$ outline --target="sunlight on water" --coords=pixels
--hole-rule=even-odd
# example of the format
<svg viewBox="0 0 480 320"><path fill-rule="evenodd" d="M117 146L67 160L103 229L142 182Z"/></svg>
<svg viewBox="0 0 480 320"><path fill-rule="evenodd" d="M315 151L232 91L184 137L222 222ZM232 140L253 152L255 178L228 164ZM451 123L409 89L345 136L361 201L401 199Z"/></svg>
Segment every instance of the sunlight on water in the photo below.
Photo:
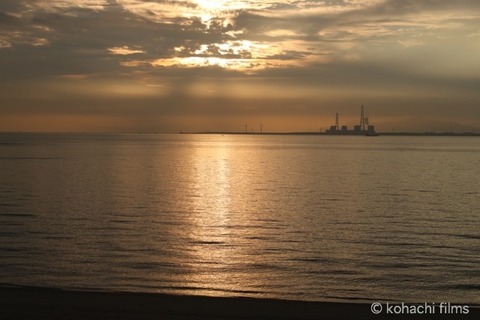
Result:
<svg viewBox="0 0 480 320"><path fill-rule="evenodd" d="M480 260L478 224L480 182L472 177L480 176L480 148L476 138L420 137L365 137L213 135L47 135L1 134L0 139L0 278L3 283L57 287L235 296L266 297L311 300L371 300L479 302Z"/></svg>

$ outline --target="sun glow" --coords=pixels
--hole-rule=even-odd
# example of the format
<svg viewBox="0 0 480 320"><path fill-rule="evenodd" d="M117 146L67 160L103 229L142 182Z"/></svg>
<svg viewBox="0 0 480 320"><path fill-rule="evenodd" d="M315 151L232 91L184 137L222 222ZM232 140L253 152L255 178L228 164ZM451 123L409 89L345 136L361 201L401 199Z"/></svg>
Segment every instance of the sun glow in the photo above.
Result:
<svg viewBox="0 0 480 320"><path fill-rule="evenodd" d="M282 47L255 41L243 40L238 40L234 41L226 41L222 43L202 44L198 46L195 50L182 46L174 48L175 56L168 58L161 58L148 62L155 67L170 67L174 66L188 68L213 66L245 72L251 72L255 70L260 70L272 67L279 67L298 64L298 60L292 59L282 59ZM277 60L275 56L279 57Z"/></svg>
<svg viewBox="0 0 480 320"><path fill-rule="evenodd" d="M262 15L267 16L273 14L278 3L270 0L261 1L253 0L194 0L157 2L153 1L144 1L118 0L124 9L151 21L179 25L186 31L208 35L212 41L181 43L169 49L169 54L148 60L122 60L120 65L132 68L149 65L156 67L179 67L186 68L209 67L213 66L247 73L268 68L280 68L293 65L300 66L319 56L314 53L310 43L300 44L291 38L299 36L297 30L287 28L271 29L267 27L265 31L266 39L250 39L251 32L236 19L240 12L247 10L263 11ZM155 52L148 52L133 46L108 48L110 54L127 56L137 54L151 54L155 57ZM291 5L285 5L285 10L291 12ZM269 37L276 38L273 42Z"/></svg>
<svg viewBox="0 0 480 320"><path fill-rule="evenodd" d="M228 1L219 1L199 0L195 0L194 3L195 3L200 7L207 10L214 10L212 11L219 10L225 10L226 8L225 3Z"/></svg>

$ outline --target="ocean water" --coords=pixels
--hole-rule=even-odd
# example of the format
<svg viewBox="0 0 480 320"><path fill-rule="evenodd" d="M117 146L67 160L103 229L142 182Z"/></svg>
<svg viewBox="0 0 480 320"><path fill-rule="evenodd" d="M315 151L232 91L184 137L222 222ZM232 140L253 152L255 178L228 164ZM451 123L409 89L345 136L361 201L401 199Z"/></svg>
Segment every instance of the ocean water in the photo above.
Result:
<svg viewBox="0 0 480 320"><path fill-rule="evenodd" d="M473 137L373 137L238 135L162 135L9 134L0 134L0 283L74 289L151 292L220 296L241 296L323 301L378 300L382 301L480 303L480 139Z"/></svg>

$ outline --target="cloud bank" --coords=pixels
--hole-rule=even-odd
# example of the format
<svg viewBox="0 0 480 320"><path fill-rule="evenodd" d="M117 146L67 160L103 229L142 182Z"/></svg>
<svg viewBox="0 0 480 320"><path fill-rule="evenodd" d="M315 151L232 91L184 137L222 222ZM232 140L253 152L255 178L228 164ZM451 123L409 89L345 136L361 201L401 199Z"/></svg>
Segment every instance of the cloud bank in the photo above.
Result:
<svg viewBox="0 0 480 320"><path fill-rule="evenodd" d="M346 123L354 124L360 104L365 104L372 120L380 129L430 130L434 126L448 130L480 130L480 98L477 92L480 85L480 3L474 0L450 1L347 0L315 1L210 1L86 0L80 1L58 0L5 0L0 3L0 130L119 131L176 132L183 130L240 130L246 121L262 123L273 131L294 130L318 130L331 124L335 112L341 112Z"/></svg>

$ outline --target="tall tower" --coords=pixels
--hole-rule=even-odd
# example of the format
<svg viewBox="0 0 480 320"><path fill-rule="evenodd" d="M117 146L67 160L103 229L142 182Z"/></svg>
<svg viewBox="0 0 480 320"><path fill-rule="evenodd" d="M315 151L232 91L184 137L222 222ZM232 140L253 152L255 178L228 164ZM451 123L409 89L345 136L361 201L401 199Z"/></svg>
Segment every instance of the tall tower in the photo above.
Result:
<svg viewBox="0 0 480 320"><path fill-rule="evenodd" d="M336 119L335 126L336 130L339 130L339 115L337 111L336 115Z"/></svg>
<svg viewBox="0 0 480 320"><path fill-rule="evenodd" d="M361 109L361 113L360 124L360 128L362 131L366 130L366 124L364 112L364 107L362 104Z"/></svg>

